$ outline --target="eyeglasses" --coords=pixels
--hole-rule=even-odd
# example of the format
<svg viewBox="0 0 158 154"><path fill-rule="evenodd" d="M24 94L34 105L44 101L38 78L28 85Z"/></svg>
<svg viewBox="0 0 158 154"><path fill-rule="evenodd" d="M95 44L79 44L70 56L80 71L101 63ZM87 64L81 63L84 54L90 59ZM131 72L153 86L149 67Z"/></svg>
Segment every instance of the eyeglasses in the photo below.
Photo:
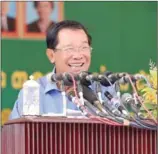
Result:
<svg viewBox="0 0 158 154"><path fill-rule="evenodd" d="M77 52L87 53L91 52L93 48L89 46L79 46L81 47L76 48L78 47L67 47L63 48L59 49L61 48L57 48L54 50L60 50L58 51L64 52L68 54L74 53Z"/></svg>

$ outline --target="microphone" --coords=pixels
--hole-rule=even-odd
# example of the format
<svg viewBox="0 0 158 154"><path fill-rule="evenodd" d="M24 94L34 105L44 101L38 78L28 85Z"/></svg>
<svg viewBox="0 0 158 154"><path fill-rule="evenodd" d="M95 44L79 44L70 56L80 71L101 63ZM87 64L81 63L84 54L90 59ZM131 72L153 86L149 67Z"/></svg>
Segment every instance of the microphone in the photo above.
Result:
<svg viewBox="0 0 158 154"><path fill-rule="evenodd" d="M95 81L100 82L103 86L107 86L106 87L111 85L115 83L116 80L117 80L119 79L112 80L111 80L106 76L113 73L108 71L106 72L104 73L106 74L93 74L89 72L82 72L79 74L80 80L81 78L81 83L87 86L89 86L90 81Z"/></svg>
<svg viewBox="0 0 158 154"><path fill-rule="evenodd" d="M132 95L128 93L124 93L121 97L121 102L126 106L128 106L132 109L133 113L134 111L137 115L139 111L138 105L137 107L135 100L132 96Z"/></svg>
<svg viewBox="0 0 158 154"><path fill-rule="evenodd" d="M89 102L85 99L84 100L84 104L88 110L90 110L90 111L93 115L97 115L101 117L105 117L107 115L104 114ZM74 91L70 90L72 91L67 91L67 95L70 101L71 100L72 101L73 100L74 102L75 98L75 94ZM83 104L81 104L79 109L83 112L83 107L81 107Z"/></svg>
<svg viewBox="0 0 158 154"><path fill-rule="evenodd" d="M105 91L104 94L110 101L110 104L108 105L112 105L111 106L116 108L122 113L126 116L128 116L128 115L127 111L122 107L124 106L121 106L120 101L119 99L115 98L107 91Z"/></svg>
<svg viewBox="0 0 158 154"><path fill-rule="evenodd" d="M113 84L118 80L126 74L124 73L113 73L109 71L106 71L105 74L101 75L103 74L99 74L98 77L100 81L100 82L102 85L107 87L108 86L112 85Z"/></svg>
<svg viewBox="0 0 158 154"><path fill-rule="evenodd" d="M63 76L63 81L66 86L72 86L73 85L73 81L71 75L69 73L65 72L64 74L63 72L62 78ZM73 76L75 80L75 81L79 79L76 77L78 76L74 75Z"/></svg>
<svg viewBox="0 0 158 154"><path fill-rule="evenodd" d="M90 80L95 81L99 81L102 85L107 86L111 85L110 84L109 82L113 83L112 84L116 82L118 79L120 83L124 83L125 81L125 83L129 82L129 77L127 75L128 73L124 72L120 73L113 73L108 71L104 73L106 74L93 74L89 72L84 72L86 71L82 72L78 75L75 75L75 78L82 81L92 81ZM129 74L129 75L132 81L136 81L141 79L145 79L145 77L143 75L139 74L131 75Z"/></svg>
<svg viewBox="0 0 158 154"><path fill-rule="evenodd" d="M86 71L82 71L82 72L78 74L81 84L87 86L87 87L91 85L91 79L88 78L88 75L92 74L91 73Z"/></svg>
<svg viewBox="0 0 158 154"><path fill-rule="evenodd" d="M73 81L71 75L68 73L67 72L60 74L54 73L50 73L47 75L47 79L51 82L54 82L63 81L64 85L68 86L72 86L73 85ZM73 76L75 80L75 81L79 81L80 79L78 75L73 75Z"/></svg>
<svg viewBox="0 0 158 154"><path fill-rule="evenodd" d="M105 74L91 74L87 75L89 74L83 74L86 76L84 76L86 80L91 81L91 80L100 82L103 86L107 87L112 85L113 84L118 80L127 74L125 73L113 73L109 71L106 71Z"/></svg>
<svg viewBox="0 0 158 154"><path fill-rule="evenodd" d="M110 105L109 105L107 101L103 101L103 106L108 110L109 110L111 116L112 113L115 117L116 116L120 117L121 116L121 112L116 108Z"/></svg>
<svg viewBox="0 0 158 154"><path fill-rule="evenodd" d="M131 75L129 73L129 76L128 75L128 73L124 72L120 73L116 73L108 72L107 75L98 75L98 79L99 79L101 84L104 86L109 86L109 82L111 82L111 84L113 84L118 81L119 84L129 83L130 82L129 77L130 75L131 80L133 81L131 82L136 82L138 80L142 80L140 79L146 80L146 81L148 84L150 86L147 79L142 75L141 74Z"/></svg>
<svg viewBox="0 0 158 154"><path fill-rule="evenodd" d="M73 75L73 76L75 80L76 81L80 81L80 83L87 86L91 85L91 84L90 80L87 80L86 77L88 74L87 72L83 72L77 75ZM73 82L72 78L70 74L65 72L64 74L63 72L62 78L64 82L65 85L70 86L74 83Z"/></svg>
<svg viewBox="0 0 158 154"><path fill-rule="evenodd" d="M132 81L132 82L136 82L138 80L142 80L142 79L147 81L145 77L144 76L140 74L132 75L129 74L129 76L126 74L126 75L119 79L118 82L121 84L129 83L130 81L129 77L130 75L130 77Z"/></svg>
<svg viewBox="0 0 158 154"><path fill-rule="evenodd" d="M87 106L89 110L90 108L90 112L91 111L96 115L100 116L101 117L106 117L106 115L98 109L85 99L84 98L84 102L85 106Z"/></svg>
<svg viewBox="0 0 158 154"><path fill-rule="evenodd" d="M110 73L107 75L110 80L117 80L121 78L127 74L126 72L121 72L123 73Z"/></svg>
<svg viewBox="0 0 158 154"><path fill-rule="evenodd" d="M107 78L106 76L100 77L102 78L101 83L103 86L108 86L115 83L117 81L126 75L126 73L122 72L124 73L115 73L109 72L105 74L107 74Z"/></svg>
<svg viewBox="0 0 158 154"><path fill-rule="evenodd" d="M129 76L128 78L127 73L116 73L108 72L108 71L104 74L92 74L89 72L83 71L77 75L73 75L75 80L78 81L80 80L81 84L82 84L88 87L90 84L91 86L91 81L96 81L100 82L103 86L109 86L113 84L117 81L119 82L117 83L126 83L130 82L129 80ZM65 85L70 86L72 85L72 79L69 73L57 74L53 73L49 73L47 76L48 80L52 81L50 82L55 82L63 80ZM147 79L143 76L139 74L135 74L137 75L130 75L132 81L135 82L137 80L143 79L147 81Z"/></svg>
<svg viewBox="0 0 158 154"><path fill-rule="evenodd" d="M88 103L89 102L96 107L106 115L108 115L107 111L106 111L102 105L97 98L92 89L90 89L90 88L83 85L82 87L83 89L83 96L87 101L88 99Z"/></svg>
<svg viewBox="0 0 158 154"><path fill-rule="evenodd" d="M136 115L138 116L134 117L134 121L140 126L148 129L155 129L155 126L151 125L152 124L145 122L147 121L142 121L146 119L142 118L143 117L142 113L139 112L139 108L140 109L135 101L135 100L132 96L132 95L128 93L124 93L121 98L122 102L125 106L129 106L132 110L135 114L136 112Z"/></svg>
<svg viewBox="0 0 158 154"><path fill-rule="evenodd" d="M78 98L74 96L74 92L73 91L69 91L68 93L67 91L67 96L69 100L73 102L75 105L76 103L76 105L78 108L83 114L84 115L88 117L91 115L86 111L84 104L83 106L79 101L81 100L79 99Z"/></svg>
<svg viewBox="0 0 158 154"><path fill-rule="evenodd" d="M47 75L47 79L51 82L57 82L62 80L63 78L62 74L50 73Z"/></svg>
<svg viewBox="0 0 158 154"><path fill-rule="evenodd" d="M112 79L105 75L100 75L102 74L98 75L99 80L100 78L100 82L103 86L107 87L110 86L116 82L116 80L119 80L117 79Z"/></svg>

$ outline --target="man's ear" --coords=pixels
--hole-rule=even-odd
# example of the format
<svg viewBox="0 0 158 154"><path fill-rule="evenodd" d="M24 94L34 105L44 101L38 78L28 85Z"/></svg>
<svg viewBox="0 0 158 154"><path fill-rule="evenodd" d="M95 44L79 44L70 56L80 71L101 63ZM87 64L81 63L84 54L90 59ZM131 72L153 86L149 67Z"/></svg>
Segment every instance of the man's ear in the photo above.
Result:
<svg viewBox="0 0 158 154"><path fill-rule="evenodd" d="M55 53L53 49L48 49L47 47L46 53L49 60L53 65L55 62Z"/></svg>

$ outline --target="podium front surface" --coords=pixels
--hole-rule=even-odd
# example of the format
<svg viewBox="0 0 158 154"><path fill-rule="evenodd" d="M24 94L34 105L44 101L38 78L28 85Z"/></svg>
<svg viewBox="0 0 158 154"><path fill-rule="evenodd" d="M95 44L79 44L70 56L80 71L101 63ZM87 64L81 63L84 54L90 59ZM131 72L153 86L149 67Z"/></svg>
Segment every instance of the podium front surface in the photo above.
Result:
<svg viewBox="0 0 158 154"><path fill-rule="evenodd" d="M86 119L81 119L54 117L32 117L28 118L22 118L14 120L9 121L3 126L2 133L2 154L157 154L157 138L156 131L131 127L123 126L116 126L104 124L96 120Z"/></svg>

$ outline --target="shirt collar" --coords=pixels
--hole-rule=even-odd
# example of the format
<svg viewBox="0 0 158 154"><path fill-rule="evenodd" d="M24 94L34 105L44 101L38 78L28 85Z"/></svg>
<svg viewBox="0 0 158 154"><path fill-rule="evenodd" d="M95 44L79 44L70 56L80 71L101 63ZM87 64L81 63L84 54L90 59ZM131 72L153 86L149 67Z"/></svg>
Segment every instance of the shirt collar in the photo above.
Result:
<svg viewBox="0 0 158 154"><path fill-rule="evenodd" d="M58 88L56 83L55 82L53 83L49 81L47 77L48 75L46 77L46 87L44 91L45 93L49 93L47 92L54 90L60 91L59 88ZM55 74L56 72L56 68L54 67L51 73L51 74Z"/></svg>

